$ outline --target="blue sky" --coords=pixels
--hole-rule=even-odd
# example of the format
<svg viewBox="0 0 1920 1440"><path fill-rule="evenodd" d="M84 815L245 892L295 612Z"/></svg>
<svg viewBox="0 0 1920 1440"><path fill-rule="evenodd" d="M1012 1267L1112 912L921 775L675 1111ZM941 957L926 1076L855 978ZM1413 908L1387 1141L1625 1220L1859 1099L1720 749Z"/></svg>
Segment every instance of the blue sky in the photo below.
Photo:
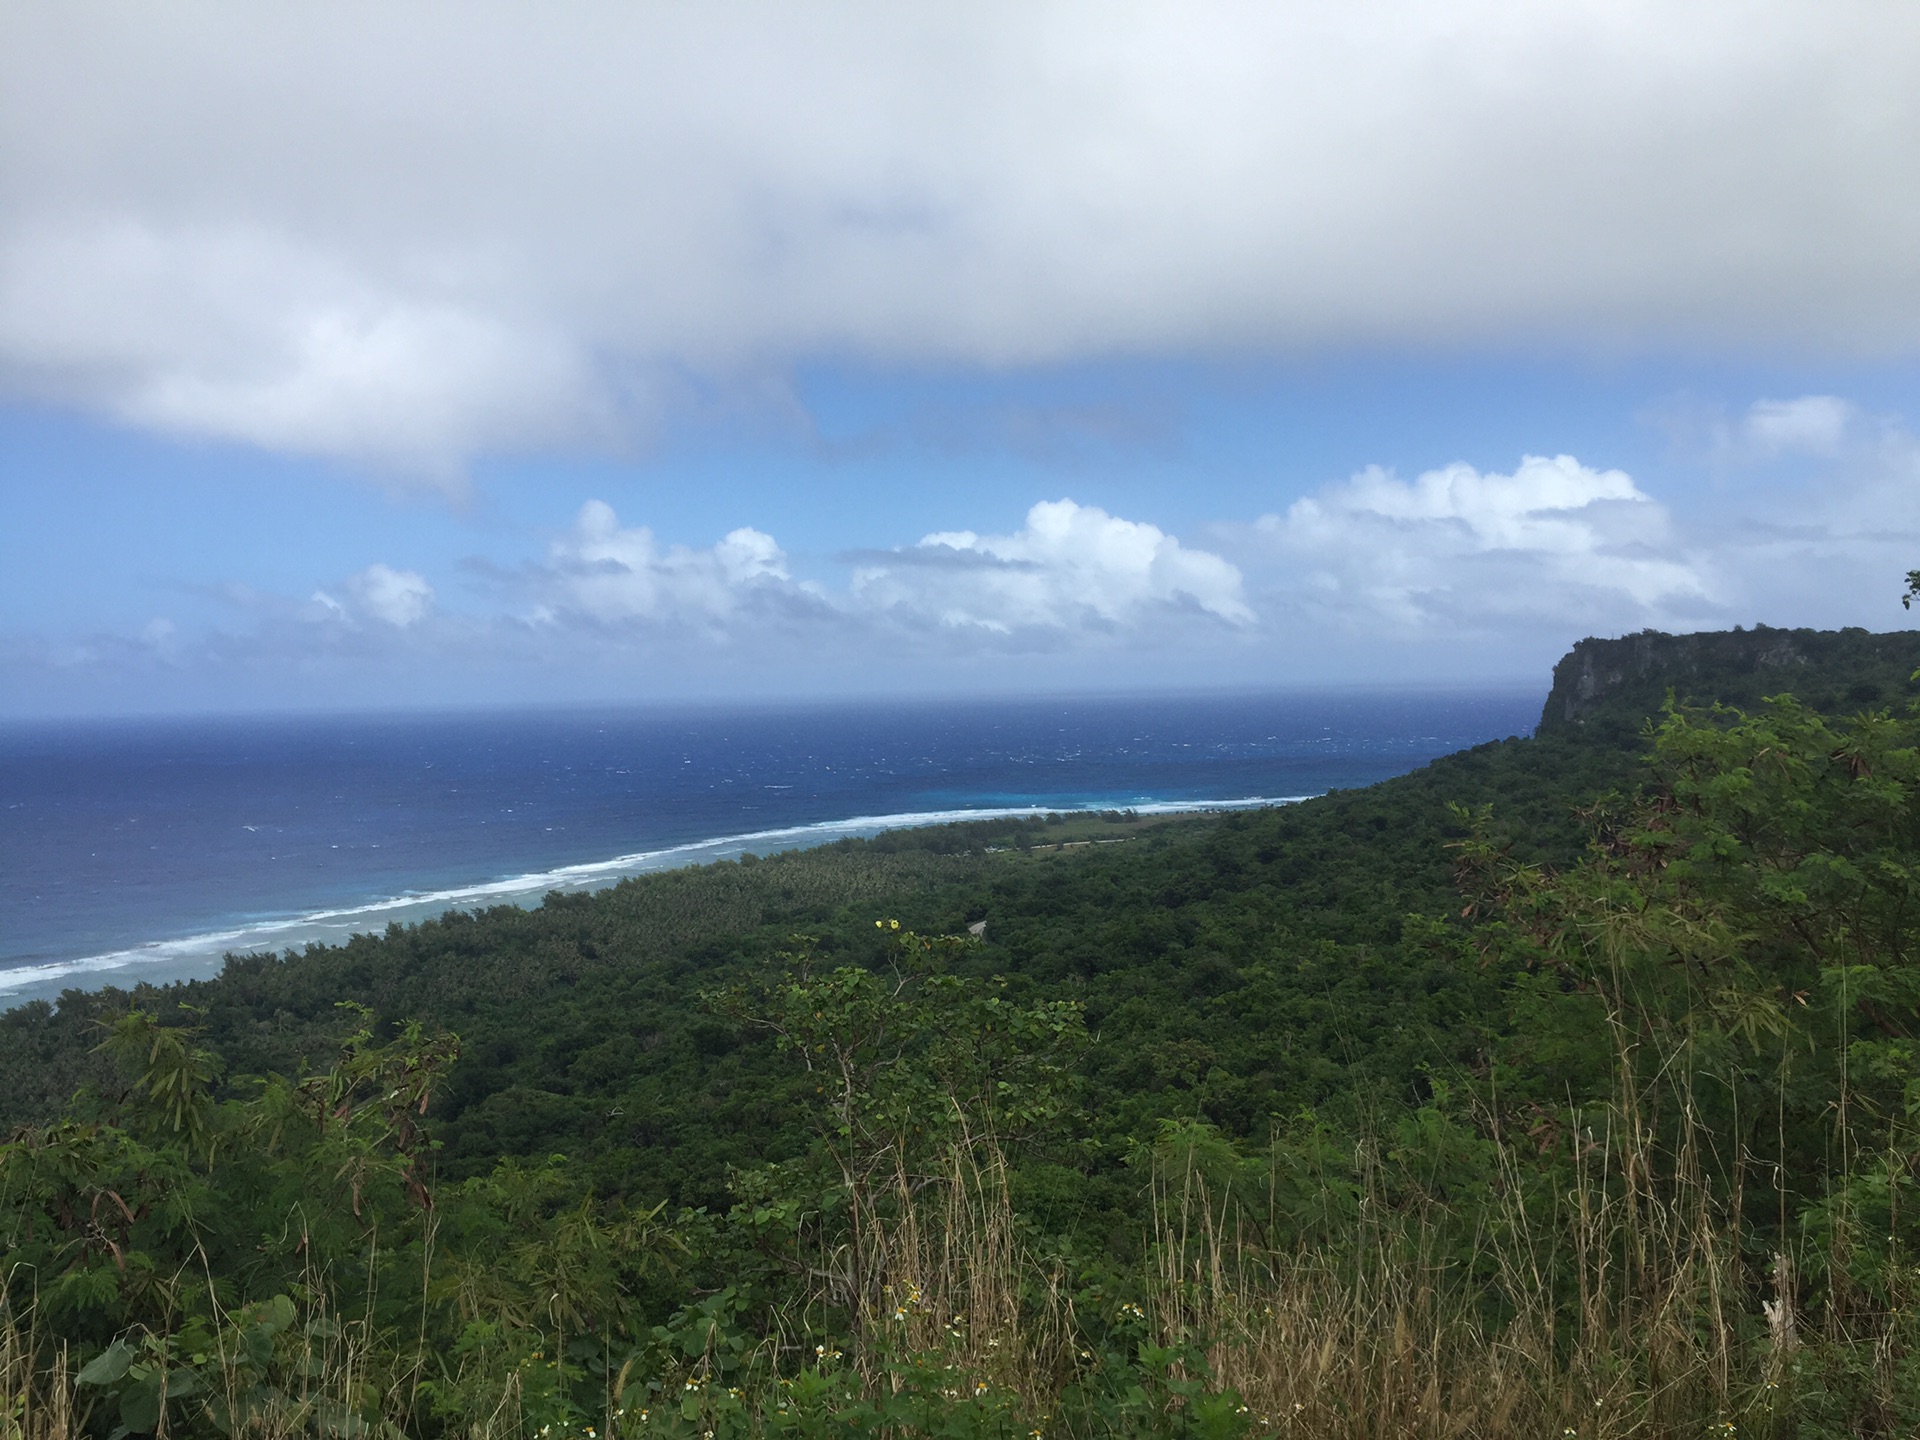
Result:
<svg viewBox="0 0 1920 1440"><path fill-rule="evenodd" d="M434 6L9 10L0 21L0 681L0 715L1264 685L1536 682L1581 634L1752 624L1897 627L1904 570L1920 564L1920 204L1906 180L1920 163L1920 22L1887 7L1362 5L1321 12L1223 3L1177 7L575 7L535 22L512 8Z"/></svg>

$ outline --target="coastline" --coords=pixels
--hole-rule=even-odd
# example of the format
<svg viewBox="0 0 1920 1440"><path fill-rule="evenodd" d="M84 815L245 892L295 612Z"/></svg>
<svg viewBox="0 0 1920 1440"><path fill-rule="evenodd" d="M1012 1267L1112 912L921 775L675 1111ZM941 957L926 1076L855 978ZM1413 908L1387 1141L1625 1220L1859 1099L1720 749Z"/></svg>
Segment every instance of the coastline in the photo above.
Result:
<svg viewBox="0 0 1920 1440"><path fill-rule="evenodd" d="M373 899L362 904L293 914L238 918L223 927L86 956L59 958L0 970L0 1012L40 1000L54 1003L62 992L210 978L220 973L227 955L297 950L311 944L340 944L356 934L432 919L447 912L510 903L533 909L548 892L590 893L636 876L734 859L746 853L765 855L902 830L969 821L1127 809L1143 814L1177 815L1260 808L1295 803L1312 796L1292 795L1201 800L1112 800L1069 807L1032 805L969 808L855 817L734 834L458 886Z"/></svg>

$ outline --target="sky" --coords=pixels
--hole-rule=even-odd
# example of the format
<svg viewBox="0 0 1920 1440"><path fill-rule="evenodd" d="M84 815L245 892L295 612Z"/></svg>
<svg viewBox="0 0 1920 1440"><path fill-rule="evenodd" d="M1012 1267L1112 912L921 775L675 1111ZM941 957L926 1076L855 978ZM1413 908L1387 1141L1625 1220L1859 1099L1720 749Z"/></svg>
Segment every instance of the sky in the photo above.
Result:
<svg viewBox="0 0 1920 1440"><path fill-rule="evenodd" d="M1754 625L1903 627L1899 596L1920 540L1920 8L1870 3L1260 3L488 4L0 4L0 717L1350 685L1537 685L1580 636Z"/></svg>

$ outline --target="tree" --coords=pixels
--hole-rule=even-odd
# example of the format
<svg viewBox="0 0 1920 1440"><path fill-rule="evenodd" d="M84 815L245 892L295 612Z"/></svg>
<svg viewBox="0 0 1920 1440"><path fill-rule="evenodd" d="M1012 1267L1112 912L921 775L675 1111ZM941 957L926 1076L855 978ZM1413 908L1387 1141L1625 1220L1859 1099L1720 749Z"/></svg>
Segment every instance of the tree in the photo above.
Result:
<svg viewBox="0 0 1920 1440"><path fill-rule="evenodd" d="M974 1175L1004 1173L1004 1150L1044 1130L1072 1109L1074 1064L1087 1041L1079 1003L1061 1000L1019 1005L1004 997L1005 980L977 981L950 973L953 960L976 943L969 937L922 937L892 921L879 921L892 952L884 970L848 964L824 970L807 939L780 957L785 967L776 981L714 993L708 1003L750 1028L768 1031L813 1082L815 1144L806 1156L747 1180L757 1197L784 1200L791 1214L814 1216L832 1297L854 1323L892 1308L883 1301L897 1222L910 1211L916 1194L964 1169Z"/></svg>

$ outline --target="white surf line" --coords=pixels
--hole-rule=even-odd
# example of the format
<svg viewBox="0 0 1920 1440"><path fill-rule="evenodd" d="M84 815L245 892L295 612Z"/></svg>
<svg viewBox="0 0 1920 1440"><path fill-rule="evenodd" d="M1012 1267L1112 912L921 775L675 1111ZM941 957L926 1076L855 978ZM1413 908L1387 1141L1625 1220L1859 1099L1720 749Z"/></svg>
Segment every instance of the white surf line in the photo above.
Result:
<svg viewBox="0 0 1920 1440"><path fill-rule="evenodd" d="M610 885L632 876L694 865L716 852L798 840L809 843L786 848L811 848L843 835L873 834L990 819L1122 812L1160 815L1253 809L1295 803L1310 796L1285 796L1196 801L1142 801L1069 807L1024 806L971 808L857 817L739 833L458 887L408 893L355 906L332 908L140 945L84 957L0 969L0 995L76 975L100 973L174 960L272 949L274 938L312 929L344 938L350 922L426 907L438 913L521 896ZM347 933L363 933L356 925Z"/></svg>

